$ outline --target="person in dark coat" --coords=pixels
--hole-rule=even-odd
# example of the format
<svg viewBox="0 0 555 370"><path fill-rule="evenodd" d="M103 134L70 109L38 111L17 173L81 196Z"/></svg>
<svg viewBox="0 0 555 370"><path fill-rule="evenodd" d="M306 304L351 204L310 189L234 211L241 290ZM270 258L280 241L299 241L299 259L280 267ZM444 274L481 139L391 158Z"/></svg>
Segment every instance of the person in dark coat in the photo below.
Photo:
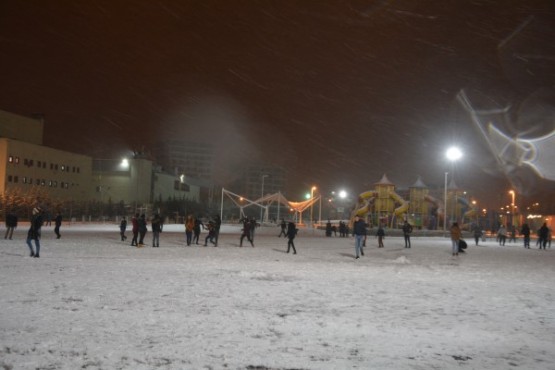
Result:
<svg viewBox="0 0 555 370"><path fill-rule="evenodd" d="M139 215L137 212L134 217L133 217L131 221L132 225L132 231L133 237L131 242L131 246L138 246L139 222L138 224Z"/></svg>
<svg viewBox="0 0 555 370"><path fill-rule="evenodd" d="M160 215L156 212L151 220L151 225L153 236L153 240L152 247L159 247L159 237L162 230L162 221Z"/></svg>
<svg viewBox="0 0 555 370"><path fill-rule="evenodd" d="M141 215L138 220L138 225L139 239L138 246L142 247L143 245L144 247L144 239L147 232L147 223L145 214L141 214Z"/></svg>
<svg viewBox="0 0 555 370"><path fill-rule="evenodd" d="M328 220L326 224L325 232L325 236L327 237L331 237L333 230L333 228L330 220Z"/></svg>
<svg viewBox="0 0 555 370"><path fill-rule="evenodd" d="M240 237L240 247L242 247L244 237L245 238L246 237L249 242L250 242L252 247L254 247L254 244L252 238L252 229L254 226L252 225L253 221L254 220L249 220L248 218L244 218L243 220L243 224L242 233Z"/></svg>
<svg viewBox="0 0 555 370"><path fill-rule="evenodd" d="M18 222L18 218L14 211L10 211L7 215L5 220L6 228L5 239L9 239L12 240L13 232L17 227Z"/></svg>
<svg viewBox="0 0 555 370"><path fill-rule="evenodd" d="M260 226L259 222L258 224L255 218L254 217L250 219L250 237L251 243L254 243L254 239L255 233L256 228Z"/></svg>
<svg viewBox="0 0 555 370"><path fill-rule="evenodd" d="M355 220L353 224L353 234L355 237L355 249L356 259L360 259L360 255L364 256L363 245L363 241L367 234L366 225L365 221L358 216L355 216Z"/></svg>
<svg viewBox="0 0 555 370"><path fill-rule="evenodd" d="M402 228L404 237L405 244L405 248L411 248L411 245L410 236L413 230L413 228L408 221L405 221Z"/></svg>
<svg viewBox="0 0 555 370"><path fill-rule="evenodd" d="M549 228L548 228L546 223L543 223L538 232L539 244L539 249L543 249L545 250L547 245L549 233Z"/></svg>
<svg viewBox="0 0 555 370"><path fill-rule="evenodd" d="M525 222L522 226L520 233L523 235L524 245L525 248L530 249L530 237L531 231L528 224L526 223Z"/></svg>
<svg viewBox="0 0 555 370"><path fill-rule="evenodd" d="M193 238L192 243L195 243L197 246L199 243L199 239L201 231L201 226L203 230L205 227L200 218L201 217L196 217L193 231Z"/></svg>
<svg viewBox="0 0 555 370"><path fill-rule="evenodd" d="M283 218L282 217L280 225L281 229L280 234L277 236L280 237L283 235L285 237L287 236L286 232L287 228L287 224Z"/></svg>
<svg viewBox="0 0 555 370"><path fill-rule="evenodd" d="M384 248L384 244L383 241L385 238L385 232L382 226L383 225L379 225L376 236L378 237L378 248Z"/></svg>
<svg viewBox="0 0 555 370"><path fill-rule="evenodd" d="M296 251L294 243L294 239L298 231L294 222L289 222L287 228L287 232L288 244L287 253L289 253L291 247L293 250L293 254L296 254Z"/></svg>
<svg viewBox="0 0 555 370"><path fill-rule="evenodd" d="M210 241L216 247L217 245L215 239L217 234L216 233L216 227L214 222L213 221L209 221L207 226L208 232L208 234L205 239L205 243L204 246L207 246L208 241Z"/></svg>
<svg viewBox="0 0 555 370"><path fill-rule="evenodd" d="M214 221L215 237L215 247L219 246L218 245L218 242L221 224L221 220L220 215L215 215Z"/></svg>
<svg viewBox="0 0 555 370"><path fill-rule="evenodd" d="M121 241L125 241L127 238L125 235L126 230L127 226L127 221L125 217L123 217L120 223L120 231Z"/></svg>
<svg viewBox="0 0 555 370"><path fill-rule="evenodd" d="M478 246L480 238L482 237L482 231L479 225L475 224L473 226L473 233L475 241L475 245Z"/></svg>
<svg viewBox="0 0 555 370"><path fill-rule="evenodd" d="M59 239L61 238L60 229L62 222L62 215L58 212L54 220L55 222L55 226L54 231L57 237L57 239Z"/></svg>
<svg viewBox="0 0 555 370"><path fill-rule="evenodd" d="M35 207L32 212L31 222L30 223L30 228L27 237L26 242L30 250L30 257L40 258L40 243L41 229L43 222L42 211L39 207ZM33 248L31 241L34 241L35 247L35 251Z"/></svg>

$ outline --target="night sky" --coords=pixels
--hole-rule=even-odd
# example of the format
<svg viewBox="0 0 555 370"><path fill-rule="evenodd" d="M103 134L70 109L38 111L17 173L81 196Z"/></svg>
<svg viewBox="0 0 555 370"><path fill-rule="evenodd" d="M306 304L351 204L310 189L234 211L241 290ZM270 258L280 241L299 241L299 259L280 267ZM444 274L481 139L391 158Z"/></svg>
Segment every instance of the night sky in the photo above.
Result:
<svg viewBox="0 0 555 370"><path fill-rule="evenodd" d="M0 5L0 109L23 115L39 113L45 116L45 145L101 158L119 158L134 150L146 151L158 141L177 137L216 145L216 179L223 184L236 178L247 163L265 162L286 167L290 173L287 197L295 201L314 184L327 191L345 188L356 194L372 188L384 173L400 188L411 186L420 174L428 186L443 186L444 172L453 170L443 154L450 144L458 144L466 155L456 166L456 182L484 205L508 205L512 186L528 201L554 193L554 183L541 178L527 168L500 162L457 98L462 91L482 110L512 106L508 114L496 120L495 125L512 138L524 130L532 137L554 131L555 3L551 0L513 1L462 0L338 1L176 1L163 0L57 1L1 0Z"/></svg>

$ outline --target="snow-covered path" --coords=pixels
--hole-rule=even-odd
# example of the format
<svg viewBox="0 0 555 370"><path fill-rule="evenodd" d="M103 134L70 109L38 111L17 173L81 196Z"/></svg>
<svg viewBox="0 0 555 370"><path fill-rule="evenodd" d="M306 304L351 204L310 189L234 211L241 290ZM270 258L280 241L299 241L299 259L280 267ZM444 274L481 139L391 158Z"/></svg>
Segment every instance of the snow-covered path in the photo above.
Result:
<svg viewBox="0 0 555 370"><path fill-rule="evenodd" d="M277 237L279 228L259 228L254 247L238 247L239 227L224 226L219 247L184 247L182 226L167 225L161 236L160 248L134 248L120 241L116 225L62 226L62 239L56 241L51 227L43 230L41 259L30 258L23 240L26 228L20 227L11 241L0 240L0 368L9 369L452 369L555 369L554 252L523 249L520 243L499 247L492 240L479 247L470 246L467 254L452 258L447 238L413 238L413 249L404 249L402 238L385 238L386 248L376 249L376 240L370 237L364 258L354 260L353 238L324 238L321 231L303 230L295 241L298 255L286 254L286 239Z"/></svg>

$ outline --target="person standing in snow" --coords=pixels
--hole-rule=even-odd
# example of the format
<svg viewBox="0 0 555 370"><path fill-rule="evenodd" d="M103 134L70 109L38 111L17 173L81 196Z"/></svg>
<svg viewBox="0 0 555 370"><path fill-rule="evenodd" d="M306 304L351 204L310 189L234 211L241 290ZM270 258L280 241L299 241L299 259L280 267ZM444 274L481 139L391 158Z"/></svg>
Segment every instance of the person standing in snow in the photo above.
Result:
<svg viewBox="0 0 555 370"><path fill-rule="evenodd" d="M548 241L549 235L550 233L546 223L543 223L538 232L539 245L539 249L544 249L545 251Z"/></svg>
<svg viewBox="0 0 555 370"><path fill-rule="evenodd" d="M520 233L523 235L524 244L524 248L530 249L530 236L531 232L528 224L526 223L525 222L522 226Z"/></svg>
<svg viewBox="0 0 555 370"><path fill-rule="evenodd" d="M451 227L450 229L450 233L452 244L452 255L454 256L458 256L459 252L459 242L461 238L462 234L457 222L454 222Z"/></svg>
<svg viewBox="0 0 555 370"><path fill-rule="evenodd" d="M162 230L162 222L161 218L158 213L155 213L152 219L151 220L151 225L153 236L153 240L152 247L159 247L159 237Z"/></svg>
<svg viewBox="0 0 555 370"><path fill-rule="evenodd" d="M192 215L188 215L185 220L186 243L188 247L189 246L191 245L193 236L193 232L195 228L195 220Z"/></svg>
<svg viewBox="0 0 555 370"><path fill-rule="evenodd" d="M504 225L501 225L499 229L497 234L500 247L501 245L503 246L505 245L507 233L506 229Z"/></svg>
<svg viewBox="0 0 555 370"><path fill-rule="evenodd" d="M18 220L18 218L15 212L11 211L7 214L5 222L6 226L6 228L5 239L9 239L11 240L13 235L13 231L17 228Z"/></svg>
<svg viewBox="0 0 555 370"><path fill-rule="evenodd" d="M132 225L132 231L133 237L131 242L131 246L138 246L138 241L139 225L138 221L139 215L137 212L134 217L133 217L131 221Z"/></svg>
<svg viewBox="0 0 555 370"><path fill-rule="evenodd" d="M218 245L218 242L221 224L221 219L219 214L215 215L214 222L215 240L215 247L219 246Z"/></svg>
<svg viewBox="0 0 555 370"><path fill-rule="evenodd" d="M288 239L288 244L287 253L289 253L291 247L293 250L293 254L296 254L296 251L294 243L294 239L298 231L294 222L289 222L287 228L287 233L286 235Z"/></svg>
<svg viewBox="0 0 555 370"><path fill-rule="evenodd" d="M287 236L286 232L287 228L287 224L283 218L282 217L280 225L281 229L280 234L279 233L278 237L281 237L282 234L285 238Z"/></svg>
<svg viewBox="0 0 555 370"><path fill-rule="evenodd" d="M138 220L138 225L139 239L138 246L142 247L143 245L144 247L144 237L146 236L147 230L147 223L145 214L141 214L141 215Z"/></svg>
<svg viewBox="0 0 555 370"><path fill-rule="evenodd" d="M30 224L30 228L28 231L26 242L30 250L30 257L40 258L40 245L41 229L43 222L42 211L39 207L35 207L32 211L32 215ZM33 248L31 241L34 241L35 247L35 251Z"/></svg>
<svg viewBox="0 0 555 370"><path fill-rule="evenodd" d="M201 226L204 230L204 225L201 220L200 217L196 217L195 219L194 230L193 229L194 234L193 241L191 241L197 245L199 244L199 239L201 231Z"/></svg>
<svg viewBox="0 0 555 370"><path fill-rule="evenodd" d="M479 242L480 239L482 235L482 231L478 224L474 224L473 227L473 233L475 241L475 245L478 246Z"/></svg>
<svg viewBox="0 0 555 370"><path fill-rule="evenodd" d="M355 216L355 221L353 224L353 234L355 237L355 249L356 259L360 259L360 255L364 256L363 245L363 241L367 234L365 222L359 216Z"/></svg>
<svg viewBox="0 0 555 370"><path fill-rule="evenodd" d="M242 233L240 237L240 247L242 247L244 237L245 238L246 237L249 242L250 242L252 247L254 247L254 244L252 238L251 228L255 227L252 224L254 220L250 221L247 217L243 219L243 224Z"/></svg>
<svg viewBox="0 0 555 370"><path fill-rule="evenodd" d="M384 248L384 244L383 241L385 238L385 232L382 225L380 224L377 231L376 235L378 239L378 248Z"/></svg>
<svg viewBox="0 0 555 370"><path fill-rule="evenodd" d="M54 221L55 221L55 226L54 231L57 236L57 240L61 238L60 229L62 222L62 216L59 211L57 214Z"/></svg>
<svg viewBox="0 0 555 370"><path fill-rule="evenodd" d="M405 248L411 248L411 245L410 236L413 230L412 224L411 226L405 219L405 221L402 228L404 236L405 244Z"/></svg>
<svg viewBox="0 0 555 370"><path fill-rule="evenodd" d="M127 226L127 222L125 217L123 217L120 223L120 231L121 241L125 241L127 238L125 235L126 230Z"/></svg>

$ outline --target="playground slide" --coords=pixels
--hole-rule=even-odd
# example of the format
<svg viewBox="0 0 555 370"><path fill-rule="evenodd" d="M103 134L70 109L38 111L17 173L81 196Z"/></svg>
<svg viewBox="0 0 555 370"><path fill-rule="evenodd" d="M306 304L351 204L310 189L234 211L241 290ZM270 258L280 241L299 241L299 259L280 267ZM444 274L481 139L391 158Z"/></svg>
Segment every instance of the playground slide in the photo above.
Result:
<svg viewBox="0 0 555 370"><path fill-rule="evenodd" d="M367 191L362 193L358 196L358 200L354 210L351 213L349 224L350 228L354 222L354 218L357 216L364 218L370 211L372 202L377 196L377 191Z"/></svg>
<svg viewBox="0 0 555 370"><path fill-rule="evenodd" d="M403 198L399 196L396 192L392 191L391 193L390 191L390 197L398 203L400 204L400 206L394 210L394 215L398 218L408 211L409 207L409 202L404 200Z"/></svg>
<svg viewBox="0 0 555 370"><path fill-rule="evenodd" d="M354 219L354 216L358 216L363 217L370 211L370 207L371 203L376 196L377 196L377 192L373 191L367 191L362 193L361 193L358 198L357 208L355 209L351 218Z"/></svg>

